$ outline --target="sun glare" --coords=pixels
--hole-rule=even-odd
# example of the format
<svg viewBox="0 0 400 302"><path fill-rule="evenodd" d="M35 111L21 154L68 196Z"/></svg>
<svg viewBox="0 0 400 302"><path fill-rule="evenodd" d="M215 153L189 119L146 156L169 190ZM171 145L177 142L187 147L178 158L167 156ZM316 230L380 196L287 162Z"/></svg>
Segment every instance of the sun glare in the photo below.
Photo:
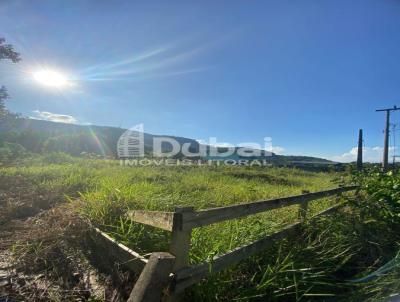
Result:
<svg viewBox="0 0 400 302"><path fill-rule="evenodd" d="M33 73L33 76L36 81L41 84L45 86L57 88L63 88L69 84L67 77L61 73L51 70L41 70Z"/></svg>

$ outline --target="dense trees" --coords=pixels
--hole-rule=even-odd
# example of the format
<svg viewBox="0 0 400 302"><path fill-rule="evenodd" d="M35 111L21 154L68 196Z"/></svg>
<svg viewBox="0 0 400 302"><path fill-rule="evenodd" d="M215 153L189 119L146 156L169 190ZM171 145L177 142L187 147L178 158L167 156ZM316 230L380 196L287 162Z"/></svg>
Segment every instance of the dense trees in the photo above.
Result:
<svg viewBox="0 0 400 302"><path fill-rule="evenodd" d="M13 46L9 44L5 44L5 39L0 37L0 60L4 59L8 59L15 63L19 62L21 60L20 55L18 52L14 51Z"/></svg>
<svg viewBox="0 0 400 302"><path fill-rule="evenodd" d="M16 122L17 114L14 114L8 111L5 104L5 100L9 98L9 95L5 86L0 86L0 128L10 128ZM7 142L5 139L0 136L0 162L3 161L3 162L12 160L20 156L25 153L25 148L19 144ZM21 60L19 53L14 50L12 44L5 44L5 39L0 37L0 60L9 60L14 63L16 63Z"/></svg>
<svg viewBox="0 0 400 302"><path fill-rule="evenodd" d="M79 156L84 154L89 156L115 156L115 147L118 136L110 137L103 133L92 131L85 129L76 132L60 131L41 131L27 128L23 129L19 126L25 119L22 118L17 120L16 126L15 130L0 131L0 146L1 148L2 143L16 144L22 146L27 152L44 154L54 152L62 152L70 154L70 155ZM0 148L0 154L3 149ZM11 146L7 145L7 149Z"/></svg>
<svg viewBox="0 0 400 302"><path fill-rule="evenodd" d="M5 44L5 39L0 37L0 60L4 60L7 59L13 62L14 63L16 63L21 60L20 55L20 54L15 51L14 52L13 46L9 44ZM0 123L5 121L7 117L10 117L11 113L7 110L5 104L5 100L9 98L9 95L7 91L6 87L2 86L0 88Z"/></svg>

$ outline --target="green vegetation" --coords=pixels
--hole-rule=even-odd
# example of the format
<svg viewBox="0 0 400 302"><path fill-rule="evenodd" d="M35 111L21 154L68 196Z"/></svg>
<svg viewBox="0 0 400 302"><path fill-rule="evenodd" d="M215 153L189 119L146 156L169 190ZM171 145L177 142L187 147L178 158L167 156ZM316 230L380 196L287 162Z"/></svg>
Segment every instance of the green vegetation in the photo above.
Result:
<svg viewBox="0 0 400 302"><path fill-rule="evenodd" d="M12 126L14 121L17 116L6 109L5 100L9 98L9 95L5 86L0 86L0 130L2 125ZM18 63L21 59L19 53L16 52L11 44L7 44L4 38L0 37L0 60L9 60L14 63Z"/></svg>
<svg viewBox="0 0 400 302"><path fill-rule="evenodd" d="M274 247L242 263L233 269L217 275L196 286L191 292L193 299L204 300L274 301L387 301L390 297L399 295L400 287L399 277L400 273L399 261L391 258L398 257L400 239L399 190L400 174L395 172L383 173L373 170L355 176L354 180L363 187L362 195L356 198L349 198L347 207L332 215L312 220L305 224L301 236L286 239L276 243ZM389 269L383 274L376 274L375 271L389 262Z"/></svg>
<svg viewBox="0 0 400 302"><path fill-rule="evenodd" d="M168 249L169 233L129 221L124 215L129 209L172 210L176 206L191 205L198 209L298 194L304 189L314 191L336 187L338 180L359 182L364 189L361 196L347 198L349 205L337 213L307 222L298 236L276 242L271 248L190 288L186 294L188 299L207 301L310 301L381 301L400 290L399 277L400 271L395 267L387 274L366 282L357 283L349 281L368 275L393 258L400 249L398 245L400 241L399 175L393 172L385 174L375 171L350 177L343 174L333 173L318 173L286 168L183 166L121 167L119 162L78 158L62 153L50 153L44 156L21 159L13 165L0 168L0 183L3 191L12 186L18 188L20 197L23 191L36 198L26 198L25 210L21 212L21 198L18 205L7 202L0 213L0 223L12 218L51 207L60 202L68 201L69 207L133 249L145 254L152 251L163 251ZM193 230L190 263L197 263L269 234L296 220L298 206L286 208ZM330 199L311 202L310 211L315 213L338 201ZM14 252L22 259L33 250L35 257L42 252L20 244L15 246ZM48 251L39 241L31 245Z"/></svg>
<svg viewBox="0 0 400 302"><path fill-rule="evenodd" d="M233 167L121 167L117 161L102 161L78 159L62 153L51 153L39 159L28 159L19 166L3 168L0 172L3 182L10 182L16 175L42 189L67 195L74 206L78 205L79 211L94 223L101 226L124 243L135 249L144 252L167 249L169 233L132 223L123 217L128 209L171 210L176 206L193 206L197 209L201 209L271 198L300 194L302 189L315 191L333 187L334 174L314 173L291 169L279 168ZM297 206L214 225L196 230L193 235L192 261L204 260L212 255L226 251L239 245L257 239L279 228L283 225L294 221L297 217ZM331 202L324 201L312 207L313 211L321 210Z"/></svg>
<svg viewBox="0 0 400 302"><path fill-rule="evenodd" d="M22 146L18 144L6 142L0 142L0 162L5 163L7 162L11 162L17 159L22 157L27 154L26 149Z"/></svg>
<svg viewBox="0 0 400 302"><path fill-rule="evenodd" d="M29 152L36 154L45 154L51 152L63 152L75 156L80 156L83 154L89 154L93 157L110 158L117 158L116 148L119 137L127 130L121 128L90 125L80 125L57 123L47 121L18 117L7 123L0 122L0 141L12 143L21 145ZM304 169L316 171L327 171L338 167L332 166L333 162L325 159L305 156L288 156L273 154L268 154L268 156L261 156L261 160L265 160L276 166L300 166ZM181 146L185 143L190 144L190 151L194 153L199 151L200 145L196 140L188 138L167 136L176 140ZM159 136L147 133L144 133L144 151L148 156L152 156L153 138ZM169 144L163 144L162 148L164 152L171 151ZM179 153L174 156L177 158L184 158L183 154ZM220 152L225 151L221 147Z"/></svg>

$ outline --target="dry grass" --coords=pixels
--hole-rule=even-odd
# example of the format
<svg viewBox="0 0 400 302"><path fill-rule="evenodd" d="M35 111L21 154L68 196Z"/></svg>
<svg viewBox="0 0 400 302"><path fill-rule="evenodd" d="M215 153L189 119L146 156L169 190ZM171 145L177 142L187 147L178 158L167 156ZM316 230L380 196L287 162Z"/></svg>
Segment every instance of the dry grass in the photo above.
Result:
<svg viewBox="0 0 400 302"><path fill-rule="evenodd" d="M0 265L1 287L0 294L17 300L43 301L125 301L134 283L135 276L123 271L109 263L104 264L104 259L97 257L88 235L89 226L87 222L81 219L71 208L70 204L61 204L23 220L19 219L13 219L0 227L0 258L4 259Z"/></svg>

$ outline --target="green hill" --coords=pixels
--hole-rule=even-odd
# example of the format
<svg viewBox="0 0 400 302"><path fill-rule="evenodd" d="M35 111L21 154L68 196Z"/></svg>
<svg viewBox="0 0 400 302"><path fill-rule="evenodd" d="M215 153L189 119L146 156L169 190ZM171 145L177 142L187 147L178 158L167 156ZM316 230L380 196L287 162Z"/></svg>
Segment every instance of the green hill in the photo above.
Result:
<svg viewBox="0 0 400 302"><path fill-rule="evenodd" d="M117 143L119 138L127 129L122 128L91 125L78 125L52 122L48 121L24 118L20 118L11 126L0 125L0 141L20 144L28 151L36 153L53 152L63 152L77 156L86 153L115 158L117 157ZM277 165L326 165L335 163L326 159L304 156L290 156L278 155L273 153L262 151L262 159ZM189 143L191 152L198 152L200 145L198 141L189 138L166 135L157 135L144 133L144 139L145 153L150 154L152 150L152 143L154 138L159 137L168 137L177 140L180 144ZM166 144L162 146L164 151L168 151L170 145ZM175 157L184 157L181 153Z"/></svg>

